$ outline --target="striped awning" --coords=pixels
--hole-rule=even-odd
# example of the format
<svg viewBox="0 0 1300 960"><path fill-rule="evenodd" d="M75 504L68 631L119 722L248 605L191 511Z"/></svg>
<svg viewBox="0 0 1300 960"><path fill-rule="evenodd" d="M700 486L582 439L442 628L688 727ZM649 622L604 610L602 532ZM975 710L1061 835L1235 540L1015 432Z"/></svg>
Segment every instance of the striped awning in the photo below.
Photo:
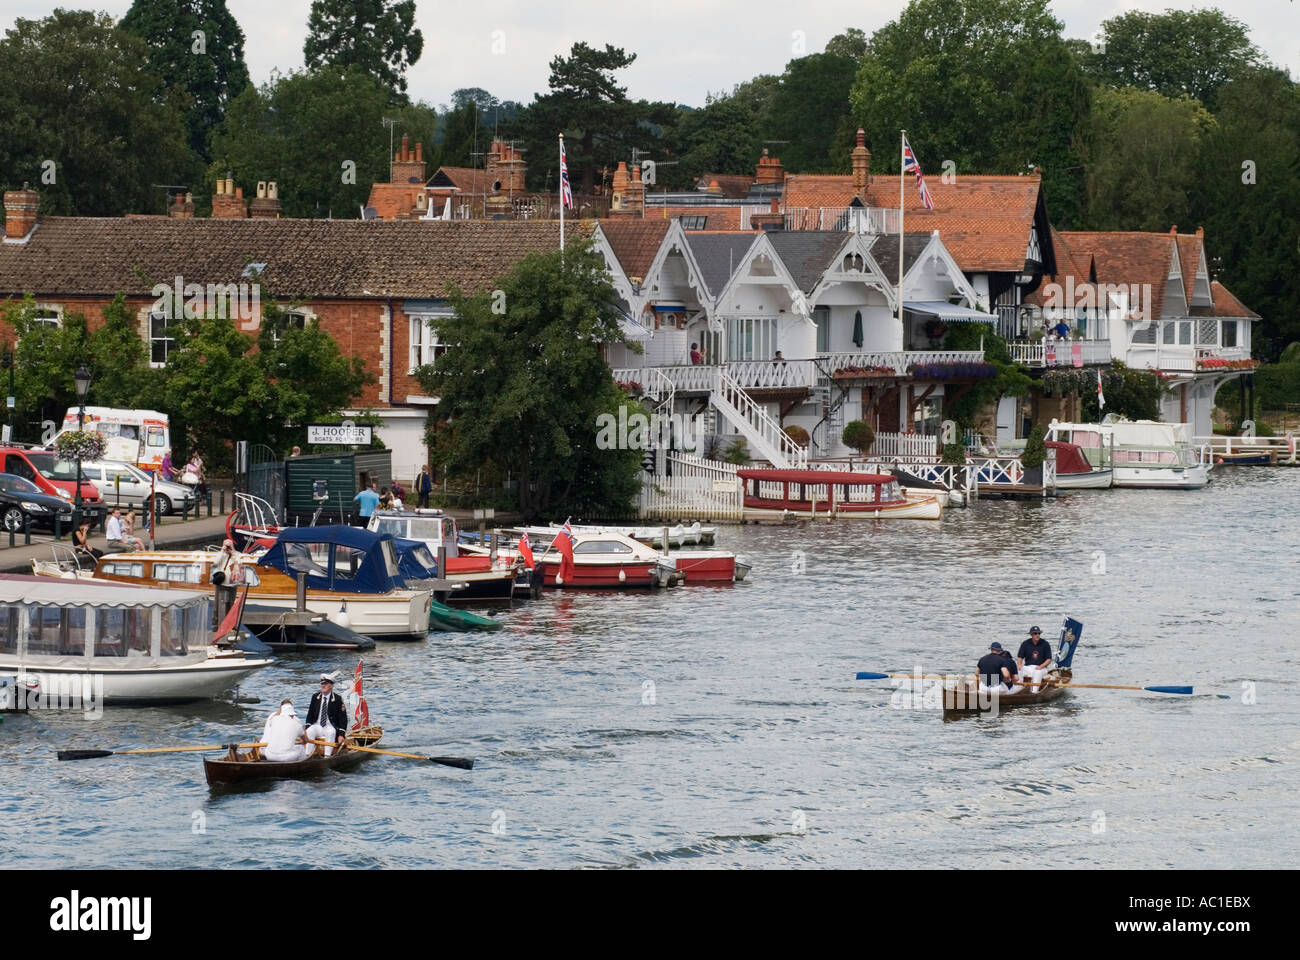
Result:
<svg viewBox="0 0 1300 960"><path fill-rule="evenodd" d="M997 323L997 316L963 306L955 305L940 301L908 301L904 303L905 311L934 317L944 322L976 322Z"/></svg>

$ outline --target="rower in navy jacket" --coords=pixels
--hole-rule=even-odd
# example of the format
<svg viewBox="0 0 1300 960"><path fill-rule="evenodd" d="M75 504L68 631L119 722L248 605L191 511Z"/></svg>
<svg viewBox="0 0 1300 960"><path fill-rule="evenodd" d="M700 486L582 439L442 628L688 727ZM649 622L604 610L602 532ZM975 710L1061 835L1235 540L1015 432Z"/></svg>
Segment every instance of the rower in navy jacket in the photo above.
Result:
<svg viewBox="0 0 1300 960"><path fill-rule="evenodd" d="M1029 638L1022 642L1017 654L1017 659L1019 666L1019 676L1022 681L1040 682L1047 671L1052 668L1051 648L1049 643L1041 638L1041 630L1037 625L1030 629Z"/></svg>
<svg viewBox="0 0 1300 960"><path fill-rule="evenodd" d="M990 652L979 660L977 666L977 673L981 691L997 690L1001 695L1019 692L1023 687L1015 684L1015 662L1005 655L1001 643L994 642L990 644Z"/></svg>
<svg viewBox="0 0 1300 960"><path fill-rule="evenodd" d="M328 740L342 745L348 726L347 713L342 697L333 693L333 681L329 676L322 674L320 679L321 687L320 691L312 696L306 721L307 725L306 735L309 739ZM324 750L326 756L330 756L335 748L326 746Z"/></svg>

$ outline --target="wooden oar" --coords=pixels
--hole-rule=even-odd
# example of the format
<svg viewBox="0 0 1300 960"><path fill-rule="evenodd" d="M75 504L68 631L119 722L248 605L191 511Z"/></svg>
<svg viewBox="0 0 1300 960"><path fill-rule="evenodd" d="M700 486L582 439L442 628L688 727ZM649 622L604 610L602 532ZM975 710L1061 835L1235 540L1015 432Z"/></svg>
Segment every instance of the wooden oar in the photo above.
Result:
<svg viewBox="0 0 1300 960"><path fill-rule="evenodd" d="M232 744L219 744L217 745L189 746L183 747L137 749L113 751L109 750L74 750L58 751L57 757L59 761L70 760L80 760L127 754L148 754L220 750L228 750ZM267 743L234 744L232 745L242 749L266 747Z"/></svg>
<svg viewBox="0 0 1300 960"><path fill-rule="evenodd" d="M451 757L433 757L393 751L347 743L347 749L373 753L427 761L462 769L472 769L475 760ZM310 740L306 742L328 747L338 747L336 743L320 740Z"/></svg>
<svg viewBox="0 0 1300 960"><path fill-rule="evenodd" d="M1057 681L1060 685L1080 688L1134 690L1186 695L1192 695L1193 686L1131 686L1088 684L1081 684L1070 681ZM948 679L939 675L923 675L889 674L863 671L856 674L856 679L868 680L894 678L915 679ZM1021 686L1042 686L1046 684L1042 681L1022 681Z"/></svg>

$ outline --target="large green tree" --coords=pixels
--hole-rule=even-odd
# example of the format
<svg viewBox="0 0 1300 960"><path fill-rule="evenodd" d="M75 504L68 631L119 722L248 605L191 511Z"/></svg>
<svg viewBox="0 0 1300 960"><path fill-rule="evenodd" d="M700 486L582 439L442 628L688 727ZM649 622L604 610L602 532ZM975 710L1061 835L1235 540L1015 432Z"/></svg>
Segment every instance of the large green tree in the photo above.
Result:
<svg viewBox="0 0 1300 960"><path fill-rule="evenodd" d="M188 145L188 135L179 110L185 95L165 90L159 78L146 66L150 51L138 37L118 29L109 15L59 9L43 20L17 20L0 43L0 168L8 188L19 187L25 180L42 193L41 213L115 217L128 213L164 213L167 194L159 185L192 183L202 169Z"/></svg>
<svg viewBox="0 0 1300 960"><path fill-rule="evenodd" d="M485 464L510 473L518 483L520 509L530 517L555 517L574 510L626 510L637 490L640 450L623 448L602 449L598 442L598 418L605 413L617 417L619 405L628 403L602 354L602 344L623 342L614 295L603 260L586 245L575 241L565 250L530 254L499 280L497 289L468 297L452 290L453 315L437 321L439 340L455 345L415 374L424 389L439 398L440 426L429 435L433 459L456 473L471 473Z"/></svg>
<svg viewBox="0 0 1300 960"><path fill-rule="evenodd" d="M1130 86L1154 91L1173 98L1185 95L1202 102L1210 111L1217 108L1219 91L1227 83L1262 61L1260 52L1250 41L1246 25L1216 8L1186 10L1166 10L1163 14L1132 10L1104 21L1097 40L1075 42L1084 69L1100 84L1118 87Z"/></svg>
<svg viewBox="0 0 1300 960"><path fill-rule="evenodd" d="M313 0L308 26L309 33L304 45L305 64L310 70L327 64L361 71L375 78L388 89L393 100L403 103L406 99L406 70L420 59L423 48L422 32L414 27L415 0Z"/></svg>
<svg viewBox="0 0 1300 960"><path fill-rule="evenodd" d="M1216 123L1204 142L1197 175L1187 181L1192 207L1191 223L1204 225L1211 272L1263 319L1254 325L1254 356L1271 361L1291 341L1300 340L1300 271L1295 267L1300 254L1300 88L1286 73L1272 68L1256 70L1226 85L1220 92Z"/></svg>
<svg viewBox="0 0 1300 960"><path fill-rule="evenodd" d="M1049 211L1056 223L1077 223L1083 171L1078 142L1089 111L1089 86L1061 33L1062 25L1047 10L1047 0L972 0L957 5L946 0L914 0L897 19L874 33L850 95L856 120L866 130L874 167L896 172L899 165L899 129L905 129L924 169L935 170L951 159L957 173L1014 173L1036 164L1042 166Z"/></svg>
<svg viewBox="0 0 1300 960"><path fill-rule="evenodd" d="M230 104L225 119L212 138L211 181L231 173L238 184L248 185L261 180L277 180L283 215L291 217L355 216L368 197L372 183L389 181L389 134L381 121L388 115L388 91L378 80L366 74L325 66L318 70L275 77L259 90L250 86Z"/></svg>
<svg viewBox="0 0 1300 960"><path fill-rule="evenodd" d="M244 34L223 0L135 0L118 27L137 36L148 46L147 67L161 79L166 88L179 90L188 95L190 102L185 114L191 148L206 161L208 137L220 121L230 100L249 84L249 75L244 58Z"/></svg>
<svg viewBox="0 0 1300 960"><path fill-rule="evenodd" d="M847 156L852 143L853 128L849 93L855 78L858 62L855 58L832 53L810 54L788 64L769 106L763 140L786 141L772 152L779 154L786 170L795 173L848 173Z"/></svg>
<svg viewBox="0 0 1300 960"><path fill-rule="evenodd" d="M1175 224L1189 224L1191 196L1201 145L1215 124L1214 118L1196 101L1184 96L1174 99L1152 91L1129 88L1116 89L1102 88L1094 96L1086 163L1087 203L1085 219L1089 229L1163 231Z"/></svg>

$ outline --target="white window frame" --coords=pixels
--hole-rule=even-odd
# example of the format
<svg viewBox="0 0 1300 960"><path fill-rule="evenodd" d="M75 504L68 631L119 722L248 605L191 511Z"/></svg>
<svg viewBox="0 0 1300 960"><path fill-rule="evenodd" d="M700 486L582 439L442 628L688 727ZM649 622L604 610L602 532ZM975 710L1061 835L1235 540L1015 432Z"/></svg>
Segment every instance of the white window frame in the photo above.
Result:
<svg viewBox="0 0 1300 960"><path fill-rule="evenodd" d="M147 330L149 353L149 364L151 368L158 369L164 368L167 363L166 356L177 348L179 338L174 336L155 337L153 323L156 318L165 321L164 334L168 332L169 325L179 322L168 316L168 311L160 311L148 310L145 315ZM155 342L171 343L171 348L164 346L164 358L161 362L154 359L154 346Z"/></svg>
<svg viewBox="0 0 1300 960"><path fill-rule="evenodd" d="M33 306L37 314L53 314L53 316L38 316L34 318L35 322L58 329L62 327L64 316L64 307L60 304L38 302Z"/></svg>
<svg viewBox="0 0 1300 960"><path fill-rule="evenodd" d="M305 329L308 323L316 319L316 315L311 311L304 309L294 309L282 311L289 325L297 325L299 329ZM272 333L273 343L277 345L282 341L281 331L273 328Z"/></svg>
<svg viewBox="0 0 1300 960"><path fill-rule="evenodd" d="M447 317L453 314L448 313L426 313L411 315L410 319L409 336L408 374L414 374L418 367L432 363L447 349L447 344L441 342L437 333L432 324L433 320Z"/></svg>

